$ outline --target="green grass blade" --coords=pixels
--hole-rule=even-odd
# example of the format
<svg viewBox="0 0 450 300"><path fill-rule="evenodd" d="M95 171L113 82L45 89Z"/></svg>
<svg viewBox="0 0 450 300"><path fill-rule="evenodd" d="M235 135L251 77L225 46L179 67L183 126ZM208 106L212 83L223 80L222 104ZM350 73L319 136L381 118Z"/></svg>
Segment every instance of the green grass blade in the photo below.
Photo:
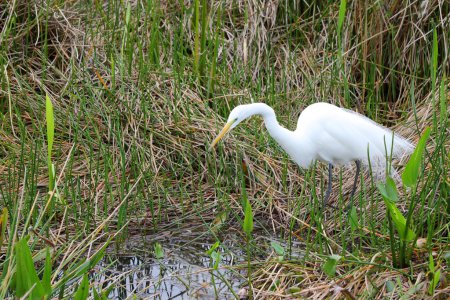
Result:
<svg viewBox="0 0 450 300"><path fill-rule="evenodd" d="M438 50L438 44L437 35L436 26L434 26L433 31L432 53L432 62L431 71L432 87L433 93L434 93L436 86L437 70Z"/></svg>
<svg viewBox="0 0 450 300"><path fill-rule="evenodd" d="M394 201L398 201L398 195L394 180L392 178L388 177L385 184L381 183L377 185L378 189L382 195L390 216L401 239L407 241L412 241L415 237L415 233L410 229L406 230L406 220L405 218L396 206Z"/></svg>
<svg viewBox="0 0 450 300"><path fill-rule="evenodd" d="M129 1L127 5L126 16L126 26L128 27L130 22L131 14L131 4Z"/></svg>
<svg viewBox="0 0 450 300"><path fill-rule="evenodd" d="M220 243L221 242L217 241L206 251L206 254L210 256L212 252L216 250L220 245Z"/></svg>
<svg viewBox="0 0 450 300"><path fill-rule="evenodd" d="M101 300L103 299L101 295L99 294L95 288L93 290L93 296L94 300Z"/></svg>
<svg viewBox="0 0 450 300"><path fill-rule="evenodd" d="M207 86L207 98L211 97L214 91L215 78L216 74L216 70L218 58L218 51L220 43L220 38L222 31L218 29L217 28L214 37L214 44L213 55L211 59L211 63L208 81ZM221 25L221 16L222 12L223 11L219 10L218 15L218 20L217 22L219 29Z"/></svg>
<svg viewBox="0 0 450 300"><path fill-rule="evenodd" d="M341 256L335 254L330 256L329 256L327 260L323 266L323 270L329 277L333 277L334 276L336 272L336 268L337 264L341 258Z"/></svg>
<svg viewBox="0 0 450 300"><path fill-rule="evenodd" d="M160 243L156 242L154 245L154 254L157 259L161 259L164 258L164 251L162 245Z"/></svg>
<svg viewBox="0 0 450 300"><path fill-rule="evenodd" d="M393 202L399 201L398 200L398 194L395 183L393 179L389 177L387 177L386 182L386 184L380 183L377 186L379 190L383 197Z"/></svg>
<svg viewBox="0 0 450 300"><path fill-rule="evenodd" d="M253 229L253 217L252 208L250 203L247 199L245 206L245 212L243 228L244 232L248 235L249 235L252 233Z"/></svg>
<svg viewBox="0 0 450 300"><path fill-rule="evenodd" d="M52 164L52 158L51 160L54 138L54 115L53 106L51 101L48 95L46 95L46 114L47 136L47 160L49 176L49 191L53 191L54 187L54 176Z"/></svg>
<svg viewBox="0 0 450 300"><path fill-rule="evenodd" d="M206 57L207 53L206 48L207 35L208 19L207 1L203 0L202 2L201 17L201 23L200 48L199 69L199 73L202 79L206 75L205 72Z"/></svg>
<svg viewBox="0 0 450 300"><path fill-rule="evenodd" d="M43 287L37 275L34 265L31 253L26 238L22 238L15 246L16 260L17 265L16 266L15 281L16 285L15 287L16 297L21 297L28 293L32 289L33 289L29 295L29 299L41 299L45 296L45 292Z"/></svg>
<svg viewBox="0 0 450 300"><path fill-rule="evenodd" d="M430 277L431 279L428 290L429 295L431 296L433 295L436 288L439 283L441 273L439 269L437 271L434 262L434 260L432 255L430 252L429 257L429 271L431 276Z"/></svg>
<svg viewBox="0 0 450 300"><path fill-rule="evenodd" d="M8 221L8 212L7 208L4 207L2 211L2 213L0 217L0 250L3 244L3 241L5 237L6 229Z"/></svg>
<svg viewBox="0 0 450 300"><path fill-rule="evenodd" d="M54 135L54 114L53 105L48 95L46 97L46 114L47 134L47 140L48 156L51 157L52 147L53 147Z"/></svg>
<svg viewBox="0 0 450 300"><path fill-rule="evenodd" d="M421 137L411 157L406 166L402 175L402 179L403 185L410 188L414 187L417 182L419 171L424 150L425 150L426 143L430 135L430 129L431 128L427 127Z"/></svg>
<svg viewBox="0 0 450 300"><path fill-rule="evenodd" d="M432 281L431 281L429 289L429 293L430 295L434 295L434 292L440 281L441 274L440 270L437 270L437 271L433 273Z"/></svg>
<svg viewBox="0 0 450 300"><path fill-rule="evenodd" d="M89 283L88 276L89 275L85 274L74 296L74 300L86 300L89 294Z"/></svg>
<svg viewBox="0 0 450 300"><path fill-rule="evenodd" d="M42 285L47 295L50 295L52 291L51 285L52 265L50 250L47 246L46 253L46 258L45 262L44 271L42 279Z"/></svg>
<svg viewBox="0 0 450 300"><path fill-rule="evenodd" d="M338 34L340 40L343 24L345 19L347 2L346 0L341 0L339 9L338 24Z"/></svg>
<svg viewBox="0 0 450 300"><path fill-rule="evenodd" d="M216 271L217 270L221 259L221 256L219 252L215 251L214 250L211 254L211 257L213 261L213 267Z"/></svg>
<svg viewBox="0 0 450 300"><path fill-rule="evenodd" d="M358 218L356 210L356 207L353 206L350 212L349 217L349 222L352 230L354 230L358 229L359 225L358 222Z"/></svg>
<svg viewBox="0 0 450 300"><path fill-rule="evenodd" d="M431 68L431 81L432 85L431 87L432 91L432 95L433 107L436 107L436 91L437 71L438 49L438 44L436 26L433 21L433 36L432 47ZM433 131L437 130L437 123L436 110L433 110Z"/></svg>
<svg viewBox="0 0 450 300"><path fill-rule="evenodd" d="M285 252L284 248L277 242L275 241L271 241L271 245L272 247L278 255L283 256L284 256Z"/></svg>
<svg viewBox="0 0 450 300"><path fill-rule="evenodd" d="M201 43L200 38L200 0L194 0L194 54L193 52L194 58L194 70L198 77L199 73L199 69L200 51L200 47Z"/></svg>
<svg viewBox="0 0 450 300"><path fill-rule="evenodd" d="M395 203L392 202L386 199L384 199L388 210L393 221L397 231L401 239L405 241L412 241L414 240L416 235L414 231L409 228L406 231L406 220L405 218L400 211L396 206Z"/></svg>

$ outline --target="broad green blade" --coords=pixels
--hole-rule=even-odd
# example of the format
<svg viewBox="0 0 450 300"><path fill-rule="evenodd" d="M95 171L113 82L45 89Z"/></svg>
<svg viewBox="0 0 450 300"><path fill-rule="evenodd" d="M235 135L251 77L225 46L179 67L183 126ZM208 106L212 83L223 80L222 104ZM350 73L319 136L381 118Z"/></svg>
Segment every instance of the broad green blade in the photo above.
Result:
<svg viewBox="0 0 450 300"><path fill-rule="evenodd" d="M341 35L343 23L345 19L346 10L347 2L346 0L341 0L339 9L338 24L338 33L339 37Z"/></svg>
<svg viewBox="0 0 450 300"><path fill-rule="evenodd" d="M334 254L336 255L333 255L329 256L327 260L323 266L323 270L328 276L332 277L335 275L336 271L336 267L338 263L341 258L341 256Z"/></svg>
<svg viewBox="0 0 450 300"><path fill-rule="evenodd" d="M51 154L53 145L54 137L54 115L53 106L51 101L48 95L46 97L46 114L47 134L47 141L48 155L49 159L51 158Z"/></svg>
<svg viewBox="0 0 450 300"><path fill-rule="evenodd" d="M245 207L245 214L243 228L244 232L248 235L249 235L252 233L253 229L253 218L252 209L249 201L247 199Z"/></svg>
<svg viewBox="0 0 450 300"><path fill-rule="evenodd" d="M411 156L411 157L406 166L402 175L402 181L404 186L411 188L415 186L417 182L419 171L424 150L425 150L426 143L429 137L431 132L430 127L427 127L421 137L418 143L416 148Z"/></svg>
<svg viewBox="0 0 450 300"><path fill-rule="evenodd" d="M79 286L78 287L77 291L74 296L74 300L86 300L89 294L89 283L88 276L89 275L85 274Z"/></svg>
<svg viewBox="0 0 450 300"><path fill-rule="evenodd" d="M393 202L389 201L390 200L385 199L385 202L395 226L401 239L405 241L412 241L414 240L416 235L414 231L409 228L406 231L406 220L405 218L400 211Z"/></svg>
<svg viewBox="0 0 450 300"><path fill-rule="evenodd" d="M37 275L34 265L31 253L26 238L24 238L16 243L15 248L16 260L15 287L16 297L21 297L28 293L32 289L31 293L29 295L28 299L41 299L45 296L45 292L43 287Z"/></svg>
<svg viewBox="0 0 450 300"><path fill-rule="evenodd" d="M47 246L46 251L46 258L45 262L44 273L42 279L42 284L46 294L49 295L50 295L52 291L51 284L51 280L52 266L50 250Z"/></svg>

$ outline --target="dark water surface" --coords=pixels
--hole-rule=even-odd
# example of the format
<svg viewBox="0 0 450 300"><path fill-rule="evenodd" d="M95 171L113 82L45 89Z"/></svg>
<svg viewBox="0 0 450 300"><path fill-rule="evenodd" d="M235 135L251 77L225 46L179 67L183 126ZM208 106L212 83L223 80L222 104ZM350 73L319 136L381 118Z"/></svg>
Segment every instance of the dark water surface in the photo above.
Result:
<svg viewBox="0 0 450 300"><path fill-rule="evenodd" d="M96 267L93 276L103 289L107 289L109 285L114 285L109 295L109 299L236 299L247 286L247 254L245 242L241 234L231 230L226 231L220 239L224 242L216 250L220 255L218 269L213 269L213 258L206 253L214 243L215 239L202 237L203 235L195 230L190 230L183 233L178 232L142 237L137 236L126 240L118 255L116 249L112 249ZM258 234L254 234L251 256L252 262L259 261L265 261L276 256L271 245L271 241L276 241L287 251L288 247L285 240L262 229L261 225ZM292 240L290 249L292 250L290 257L301 259L304 248L298 240ZM155 243L159 243L163 247L164 255L161 259L155 259L154 248Z"/></svg>
<svg viewBox="0 0 450 300"><path fill-rule="evenodd" d="M164 258L157 259L149 255L107 255L96 268L97 274L97 282L105 282L114 277L115 287L108 296L112 299L222 299L236 299L231 290L237 293L245 280L246 270L240 270L233 266L242 262L243 256L239 249L235 252L221 248L215 250L220 253L221 259L217 270L212 270L212 259L206 252L212 245L208 243L195 243L187 246L177 247L173 244L166 247L162 244L164 251ZM148 245L148 250L152 252L152 245ZM107 287L106 283L103 288Z"/></svg>

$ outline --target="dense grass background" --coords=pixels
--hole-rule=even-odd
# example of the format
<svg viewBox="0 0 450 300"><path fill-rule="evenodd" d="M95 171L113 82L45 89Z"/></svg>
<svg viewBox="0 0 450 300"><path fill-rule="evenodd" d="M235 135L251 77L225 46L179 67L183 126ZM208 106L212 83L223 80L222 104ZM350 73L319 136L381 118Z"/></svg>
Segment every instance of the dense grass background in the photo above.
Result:
<svg viewBox="0 0 450 300"><path fill-rule="evenodd" d="M286 240L297 239L304 258L279 261L272 256L248 258L255 264L248 290L259 297L289 296L292 292L301 297L350 297L374 299L408 297L429 298L430 252L441 274L434 296L445 298L449 294L447 265L450 203L448 193L449 143L448 136L450 5L447 1L350 1L205 1L64 1L54 0L36 1L14 0L0 3L0 136L0 204L8 216L4 218L0 261L3 267L0 291L2 296L18 293L14 277L19 252L14 245L27 236L38 274L42 276L45 245L51 248L53 267L51 282L54 296L67 297L75 290L74 282L95 265L97 251L109 240L119 252L131 236L159 235L169 230L180 232L190 229L214 241L228 240L227 232L240 232L243 219L241 177L256 221L269 220L261 234L278 236ZM232 106L253 101L265 102L274 108L281 124L293 130L299 114L310 103L324 101L355 110L417 142L426 125L432 128L417 190L401 193L399 208L406 214L412 200L417 202L412 222L420 240L426 239L426 245L414 249L410 266L402 269L393 268L385 206L366 171L357 194L357 229L350 226L345 211L318 210L326 180L324 165L318 164L313 170L299 170L268 135L261 121L256 118L239 127L213 152L207 152L208 145L220 128ZM45 104L47 94L54 105L55 130L52 159L55 166L56 190L49 198ZM334 205L345 208L354 170L335 169ZM321 268L330 254L342 255L335 276L327 276ZM236 241L245 249L245 237L243 233ZM87 267L81 264L84 258L94 259ZM99 291L103 288L92 280L91 287ZM212 223L220 223L220 230L211 230ZM255 240L253 252L264 245Z"/></svg>

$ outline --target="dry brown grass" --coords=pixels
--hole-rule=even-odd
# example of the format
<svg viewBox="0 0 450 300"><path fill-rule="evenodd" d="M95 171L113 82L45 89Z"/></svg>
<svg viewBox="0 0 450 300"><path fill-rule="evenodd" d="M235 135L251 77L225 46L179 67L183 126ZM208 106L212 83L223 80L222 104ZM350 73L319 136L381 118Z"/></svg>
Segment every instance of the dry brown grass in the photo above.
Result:
<svg viewBox="0 0 450 300"><path fill-rule="evenodd" d="M349 3L343 34L343 67L337 64L338 43L335 32L339 3L328 6L294 1L288 5L296 7L296 16L287 15L284 1L223 1L210 4L208 32L212 38L218 29L215 20L223 8L222 41L217 59L220 64L215 79L217 83L211 99L203 99L204 87L193 77L190 52L194 47L193 17L187 13L181 15L180 3L161 1L159 11L163 16L158 27L161 35L159 65L143 72L139 54L148 60L152 29L144 27L144 18L133 17L135 37L142 39L142 49L132 49L134 55L129 62L119 57L126 7L119 6L118 26L113 27L104 14L108 7L107 3L88 7L84 1L72 1L64 3L16 0L0 3L0 57L1 75L0 107L2 114L0 136L0 183L14 196L25 191L31 197L48 184L44 146L44 95L49 93L55 106L56 120L55 162L61 168L75 143L68 167L62 177L60 189L69 191L74 184L80 190L64 195L70 208L82 214L94 207L87 218L66 215L63 209L50 230L61 232L62 223L67 237L97 228L124 198L124 191L139 182L131 196L127 218L129 234L139 234L159 216L157 228L168 228L179 219L185 220L184 228L200 222L211 222L223 207L221 197L227 197L230 209L241 210L239 171L244 160L248 171L248 195L254 205L255 218L270 219L274 231L289 227L289 220L297 218L297 238L302 242L306 228L327 238L329 251L351 253L340 246L339 230L321 229L311 218L306 204L297 213L290 203L301 195L306 199L312 198L311 191L314 185L319 193L325 169L319 164L314 179L306 182L305 175L276 148L259 121L250 121L247 129L239 129L224 141L224 151L209 153L206 146L223 122L225 112L238 103L253 100L272 102L281 122L291 129L300 112L310 103L323 100L351 108L367 114L415 142L425 127L432 124L433 106L430 72L432 25L434 19L439 39L438 78L450 73L448 39L450 23L449 4L444 1L383 1L372 4L355 0ZM397 298L415 288L413 299L426 298L426 257L417 251L417 264L412 268L413 280L396 271L377 266L386 264L385 258L371 248L358 259L375 263L360 267L345 263L338 267L339 278L331 281L320 269L324 257L313 252L310 263L276 262L272 257L254 274L253 293L258 299L294 298L317 299L372 299ZM180 23L184 26L185 67L180 71L174 56L176 32ZM14 168L20 161L24 167L32 165L37 161L35 182L29 185L19 180L11 185L11 174L21 175L24 168ZM353 169L342 171L344 196L351 188ZM385 292L385 281L401 279L399 294ZM109 223L101 227L115 232L119 219L115 213ZM436 297L444 299L450 291L444 283L439 286ZM332 212L327 212L326 228L333 228L337 222ZM414 83L417 121L412 111L410 91ZM350 100L345 99L343 79L348 79ZM384 210L375 212L376 220L385 220ZM66 244L66 240L50 236L54 244ZM111 59L114 55L116 59L114 86ZM132 8L145 7L142 1L132 1ZM162 205L150 210L149 199ZM126 69L130 66L131 71L119 76L120 68ZM437 145L431 142L428 149L432 153ZM336 192L330 201L339 203ZM192 7L192 1L183 1L186 7ZM234 219L228 226L239 227ZM366 171L365 182L371 181ZM200 206L203 217L197 215ZM359 207L370 212L371 207ZM448 138L444 148L449 150Z"/></svg>

